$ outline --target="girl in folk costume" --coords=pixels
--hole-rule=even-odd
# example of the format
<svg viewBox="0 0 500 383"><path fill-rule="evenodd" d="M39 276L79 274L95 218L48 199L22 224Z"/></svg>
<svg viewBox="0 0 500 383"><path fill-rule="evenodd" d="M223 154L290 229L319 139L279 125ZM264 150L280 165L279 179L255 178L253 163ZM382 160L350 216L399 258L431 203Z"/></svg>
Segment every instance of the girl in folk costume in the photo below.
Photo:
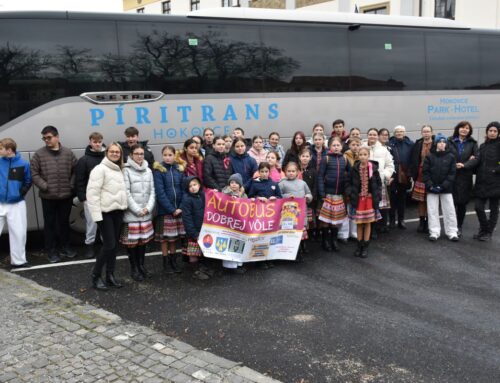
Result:
<svg viewBox="0 0 500 383"><path fill-rule="evenodd" d="M202 187L201 180L197 177L193 176L189 176L185 178L184 187L185 194L184 194L181 206L183 223L185 228L187 239L187 246L185 252L190 264L198 267L193 274L193 278L203 280L209 279L213 275L212 271L201 263L203 255L198 243L198 238L203 222L205 206L205 196Z"/></svg>
<svg viewBox="0 0 500 383"><path fill-rule="evenodd" d="M183 271L177 266L176 257L176 245L178 240L185 235L185 231L182 219L182 211L180 208L184 192L182 187L184 179L183 168L175 162L176 149L171 146L165 146L162 150L163 163L159 163L155 162L153 174L158 208L158 214L155 225L155 240L161 243L161 247L163 258L163 269L166 274L179 273Z"/></svg>
<svg viewBox="0 0 500 383"><path fill-rule="evenodd" d="M411 196L413 200L418 201L418 213L420 221L417 231L423 233L428 233L427 211L426 196L426 189L423 180L423 165L425 158L430 152L433 142L433 131L431 125L424 125L421 130L422 138L416 141L411 152L410 159L410 176L414 181L414 185Z"/></svg>
<svg viewBox="0 0 500 383"><path fill-rule="evenodd" d="M239 137L234 139L229 157L230 161L230 170L231 174L239 173L242 178L243 185L248 182L253 178L254 174L257 170L258 166L256 160L249 155L246 151L246 145L244 137Z"/></svg>
<svg viewBox="0 0 500 383"><path fill-rule="evenodd" d="M203 183L203 159L199 151L199 146L193 137L184 142L183 149L176 152L175 161L180 167L184 169L184 176L194 176L199 178Z"/></svg>
<svg viewBox="0 0 500 383"><path fill-rule="evenodd" d="M304 133L301 131L299 131L294 134L291 145L290 149L287 151L282 163L282 168L284 168L288 162L292 162L299 163L299 154L303 148L307 147L307 145Z"/></svg>
<svg viewBox="0 0 500 383"><path fill-rule="evenodd" d="M326 157L322 160L318 177L318 194L323 203L319 214L319 218L322 228L322 248L327 251L340 251L337 242L337 237L339 229L346 217L346 210L343 197L346 177L348 169L348 164L341 152L342 148L342 142L340 137L332 137L330 140L329 151ZM329 239L328 233L329 227L331 232Z"/></svg>
<svg viewBox="0 0 500 383"><path fill-rule="evenodd" d="M299 156L300 161L298 178L303 180L306 183L310 190L313 198L307 205L306 226L308 232L308 236L315 234L314 230L316 221L316 213L317 189L317 172L314 165L311 161L311 153L309 149L303 149ZM303 247L303 252L306 253L308 252L305 241Z"/></svg>
<svg viewBox="0 0 500 383"><path fill-rule="evenodd" d="M311 202L313 198L312 194L307 184L304 180L298 178L299 172L299 166L293 162L289 162L285 168L285 173L286 177L280 181L279 186L283 197L305 198L307 203ZM302 261L302 253L306 253L306 247L305 242L308 238L307 231L307 220L303 232L302 239L297 257L297 261Z"/></svg>
<svg viewBox="0 0 500 383"><path fill-rule="evenodd" d="M269 177L272 181L277 182L278 182L283 178L285 178L285 175L279 166L280 162L280 154L277 152L273 151L269 151L266 157L266 161L270 166L270 172ZM257 178L259 177L259 173L257 170L254 174L253 178Z"/></svg>
<svg viewBox="0 0 500 383"><path fill-rule="evenodd" d="M382 192L379 206L375 206L376 209L380 209L382 217L382 225L383 227L387 226L390 206L390 200L389 187L393 181L394 169L395 171L393 158L388 148L380 143L379 138L379 133L376 128L369 129L367 134L368 138L368 146L371 148L370 153L370 160L378 162L378 169L382 183ZM377 230L372 230L372 238L377 239Z"/></svg>
<svg viewBox="0 0 500 383"><path fill-rule="evenodd" d="M338 239L340 242L346 244L349 238L357 239L357 226L355 222L348 216L346 220L342 224L339 230ZM358 159L358 155L359 149L361 145L361 139L356 137L349 138L349 149L344 154L350 169ZM347 202L346 210L349 211L350 209L350 204L348 198L346 198L346 204Z"/></svg>
<svg viewBox="0 0 500 383"><path fill-rule="evenodd" d="M266 161L266 157L268 152L268 150L264 149L264 141L262 137L263 136L257 135L252 138L252 146L248 151L248 155L249 153L250 157L254 158L258 166L261 162L262 162Z"/></svg>
<svg viewBox="0 0 500 383"><path fill-rule="evenodd" d="M368 256L367 249L369 245L371 234L371 224L381 217L378 208L381 197L382 182L378 170L378 166L377 162L369 160L370 154L370 148L363 146L358 153L359 159L350 170L346 188L346 194L350 201L351 206L350 211L350 216L357 225L357 239L358 245L354 255L364 258Z"/></svg>
<svg viewBox="0 0 500 383"><path fill-rule="evenodd" d="M247 198L243 188L243 179L239 173L235 173L230 176L228 181L228 185L222 190L223 193L231 196L234 198ZM242 274L246 272L246 268L244 267L242 262L223 260L223 268L227 269L236 274Z"/></svg>
<svg viewBox="0 0 500 383"><path fill-rule="evenodd" d="M206 156L203 164L204 182L204 187L220 191L225 187L231 174L230 164L230 160L225 151L225 143L222 137L216 137L213 141L213 151Z"/></svg>
<svg viewBox="0 0 500 383"><path fill-rule="evenodd" d="M325 137L323 133L314 133L312 139L313 144L310 146L311 156L312 156L311 161L315 168L318 173L319 171L321 160L328 154L327 143L325 140Z"/></svg>
<svg viewBox="0 0 500 383"><path fill-rule="evenodd" d="M152 220L152 214L155 204L155 192L153 176L147 162L144 158L144 149L141 145L135 144L130 149L130 154L123 170L126 188L128 207L124 214L120 242L127 247L131 269L131 278L137 281L141 281L148 277L152 277L145 267L145 260L146 244L154 238L154 230Z"/></svg>
<svg viewBox="0 0 500 383"><path fill-rule="evenodd" d="M111 143L106 149L105 156L101 163L95 167L90 174L86 192L88 207L93 221L96 222L102 237L103 244L100 252L97 256L95 265L92 274L92 281L93 287L99 290L107 290L109 286L120 288L123 285L114 277L114 273L120 230L122 224L123 212L127 207L127 198L124 178L122 173L123 159L123 152L121 146L117 143ZM103 267L106 266L106 283L102 280L101 275Z"/></svg>

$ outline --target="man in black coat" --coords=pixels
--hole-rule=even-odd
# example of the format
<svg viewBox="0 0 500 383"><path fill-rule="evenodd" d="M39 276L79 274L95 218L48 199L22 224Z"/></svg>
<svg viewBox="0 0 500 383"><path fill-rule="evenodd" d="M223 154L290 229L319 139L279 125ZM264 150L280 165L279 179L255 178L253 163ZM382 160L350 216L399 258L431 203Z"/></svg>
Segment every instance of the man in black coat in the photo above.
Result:
<svg viewBox="0 0 500 383"><path fill-rule="evenodd" d="M143 141L139 141L139 132L137 128L133 127L128 127L124 132L126 137L126 141L118 143L122 146L123 154L123 162L126 163L129 155L130 154L130 150L133 145L138 144L142 146L144 150L144 158L147 162L150 169L153 170L154 156L151 150L148 145L148 140Z"/></svg>

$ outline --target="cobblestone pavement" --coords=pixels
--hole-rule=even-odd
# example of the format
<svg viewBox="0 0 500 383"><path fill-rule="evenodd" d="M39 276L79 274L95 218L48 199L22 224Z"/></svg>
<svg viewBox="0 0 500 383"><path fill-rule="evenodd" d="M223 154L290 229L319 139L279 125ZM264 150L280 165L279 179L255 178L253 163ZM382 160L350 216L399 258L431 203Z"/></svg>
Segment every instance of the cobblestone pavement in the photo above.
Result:
<svg viewBox="0 0 500 383"><path fill-rule="evenodd" d="M143 326L123 320L118 316L51 289L46 288L22 277L0 270L0 382L144 382L202 382L269 383L277 381L241 365L205 351L198 350L187 344Z"/></svg>

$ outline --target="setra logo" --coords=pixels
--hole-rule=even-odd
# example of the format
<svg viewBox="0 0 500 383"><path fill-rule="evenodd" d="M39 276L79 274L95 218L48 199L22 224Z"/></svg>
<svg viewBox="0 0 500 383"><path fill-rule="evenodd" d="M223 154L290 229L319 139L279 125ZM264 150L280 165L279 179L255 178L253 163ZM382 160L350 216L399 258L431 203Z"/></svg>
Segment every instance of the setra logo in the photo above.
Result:
<svg viewBox="0 0 500 383"><path fill-rule="evenodd" d="M163 97L165 93L158 91L127 91L125 92L90 92L82 93L80 97L95 104L115 104L147 102L157 101Z"/></svg>

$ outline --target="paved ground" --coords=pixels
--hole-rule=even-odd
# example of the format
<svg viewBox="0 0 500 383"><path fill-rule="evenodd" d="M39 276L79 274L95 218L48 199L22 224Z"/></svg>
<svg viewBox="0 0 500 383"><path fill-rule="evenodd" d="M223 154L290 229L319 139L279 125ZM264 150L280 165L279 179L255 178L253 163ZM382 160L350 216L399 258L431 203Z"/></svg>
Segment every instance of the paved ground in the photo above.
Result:
<svg viewBox="0 0 500 383"><path fill-rule="evenodd" d="M463 241L454 244L442 238L434 244L415 232L416 224L411 222L407 231L397 230L372 243L371 254L367 261L352 257L354 244L343 246L340 253L327 254L315 246L304 264L281 262L272 270L251 270L242 276L223 275L204 282L191 279L191 270L176 276L162 276L160 256L148 257L147 262L156 275L144 283L133 282L128 275L128 261L118 261L117 274L125 279L126 287L102 294L89 288L90 264L78 265L39 270L23 271L22 275L119 315L125 319L151 327L167 335L231 360L235 360L279 380L296 383L348 382L500 382L500 262L498 230L491 243L480 243L470 238L477 227L475 216L467 217Z"/></svg>
<svg viewBox="0 0 500 383"><path fill-rule="evenodd" d="M147 327L123 320L116 315L25 279L0 269L0 307L0 382L143 382L270 382L275 381L239 364L203 351Z"/></svg>

